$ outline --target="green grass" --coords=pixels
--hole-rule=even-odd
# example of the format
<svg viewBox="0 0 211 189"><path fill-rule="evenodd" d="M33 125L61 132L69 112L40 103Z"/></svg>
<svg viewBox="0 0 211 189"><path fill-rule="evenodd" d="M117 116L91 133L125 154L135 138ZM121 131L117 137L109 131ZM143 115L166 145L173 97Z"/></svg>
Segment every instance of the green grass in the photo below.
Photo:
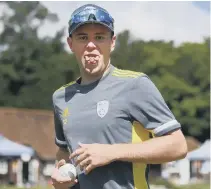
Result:
<svg viewBox="0 0 211 189"><path fill-rule="evenodd" d="M1 186L0 184L0 189L27 189L25 188L19 188L11 186ZM33 187L29 189L54 189L54 187L53 186L49 186L47 187Z"/></svg>
<svg viewBox="0 0 211 189"><path fill-rule="evenodd" d="M174 185L174 184L167 181L166 180L158 179L159 180L154 180L150 181L150 184L157 185L163 185L167 187L169 189L210 189L210 184L208 183L196 184L192 184L181 186Z"/></svg>
<svg viewBox="0 0 211 189"><path fill-rule="evenodd" d="M184 186L180 189L210 189L210 184L206 183L208 184L193 184L195 185L191 184L193 185Z"/></svg>

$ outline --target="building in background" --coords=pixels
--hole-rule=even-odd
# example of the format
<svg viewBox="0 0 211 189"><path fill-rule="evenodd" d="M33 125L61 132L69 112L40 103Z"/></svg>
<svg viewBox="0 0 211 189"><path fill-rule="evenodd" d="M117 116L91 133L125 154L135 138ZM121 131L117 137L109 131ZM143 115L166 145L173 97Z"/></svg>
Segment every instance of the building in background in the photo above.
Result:
<svg viewBox="0 0 211 189"><path fill-rule="evenodd" d="M30 160L35 159L35 151L30 147L20 144L19 144L8 139L1 135L0 136L0 168L1 182L3 183L8 182L11 184L15 184L15 183L20 186L23 186L23 183L27 183L29 179L29 174L28 167L30 166L31 162ZM36 172L37 170L34 166L33 170Z"/></svg>
<svg viewBox="0 0 211 189"><path fill-rule="evenodd" d="M26 153L24 153L10 164L9 165L14 172L17 172L17 177L11 181L8 178L8 183L13 183L18 186L22 186L27 184L34 185L40 184L45 185L49 183L52 170L55 164L55 157L57 149L56 145L54 143L54 133L53 112L50 111L40 110L18 109L10 108L0 108L0 131L3 136L16 143L22 144L30 147L35 151L35 155L29 158ZM0 177L3 176L7 166L4 161L0 161L0 169L3 171L0 173Z"/></svg>
<svg viewBox="0 0 211 189"><path fill-rule="evenodd" d="M189 152L185 158L181 160L176 161L167 163L162 165L162 176L165 180L166 179L170 180L176 184L182 185L191 183L204 182L209 182L211 169L210 171L210 140L205 141L205 142L195 149Z"/></svg>

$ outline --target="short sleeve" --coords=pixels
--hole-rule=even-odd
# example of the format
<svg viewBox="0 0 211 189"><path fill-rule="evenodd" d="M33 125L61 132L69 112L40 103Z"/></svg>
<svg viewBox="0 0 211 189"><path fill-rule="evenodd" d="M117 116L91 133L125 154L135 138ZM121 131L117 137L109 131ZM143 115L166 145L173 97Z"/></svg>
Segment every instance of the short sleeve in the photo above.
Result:
<svg viewBox="0 0 211 189"><path fill-rule="evenodd" d="M130 93L130 114L133 118L135 120L141 123L148 131L152 132L154 136L160 136L164 135L181 127L180 123L176 120L173 114L168 107L159 91L151 80L146 76L141 76L135 81L132 89Z"/></svg>
<svg viewBox="0 0 211 189"><path fill-rule="evenodd" d="M54 105L53 111L54 109L54 118L55 134L55 144L59 147L63 148L67 148L67 144L63 131L61 120L59 119L59 115L58 115L56 107Z"/></svg>

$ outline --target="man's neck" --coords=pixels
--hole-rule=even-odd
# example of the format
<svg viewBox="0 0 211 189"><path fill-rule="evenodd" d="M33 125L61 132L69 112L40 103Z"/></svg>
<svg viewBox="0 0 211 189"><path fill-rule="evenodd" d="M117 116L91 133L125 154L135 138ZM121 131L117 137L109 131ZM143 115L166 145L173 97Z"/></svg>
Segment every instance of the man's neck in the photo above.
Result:
<svg viewBox="0 0 211 189"><path fill-rule="evenodd" d="M110 63L109 63L102 73L98 75L93 75L81 74L81 83L82 85L86 85L94 82L98 80L108 73L110 67Z"/></svg>

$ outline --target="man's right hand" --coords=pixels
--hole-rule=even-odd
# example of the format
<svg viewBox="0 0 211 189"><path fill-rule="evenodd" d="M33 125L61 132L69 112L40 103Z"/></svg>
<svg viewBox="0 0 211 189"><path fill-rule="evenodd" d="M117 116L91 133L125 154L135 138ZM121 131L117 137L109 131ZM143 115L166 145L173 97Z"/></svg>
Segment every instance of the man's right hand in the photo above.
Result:
<svg viewBox="0 0 211 189"><path fill-rule="evenodd" d="M57 189L69 189L67 188L71 187L77 183L78 181L77 179L73 180L70 178L65 178L61 176L59 172L59 168L63 165L66 164L66 161L63 159L61 160L57 163L55 168L54 169L51 177L53 184L54 188Z"/></svg>

